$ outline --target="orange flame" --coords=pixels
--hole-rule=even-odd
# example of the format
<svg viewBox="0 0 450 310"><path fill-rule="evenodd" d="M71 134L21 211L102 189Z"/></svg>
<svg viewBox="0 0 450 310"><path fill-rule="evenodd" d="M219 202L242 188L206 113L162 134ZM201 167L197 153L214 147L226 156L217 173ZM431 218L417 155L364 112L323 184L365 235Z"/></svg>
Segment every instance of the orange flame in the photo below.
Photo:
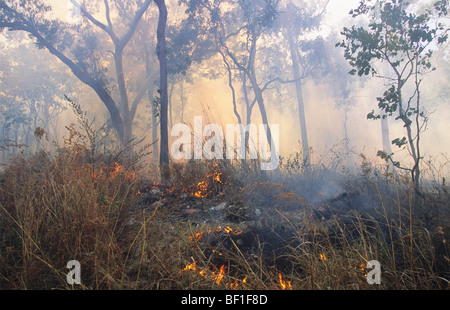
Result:
<svg viewBox="0 0 450 310"><path fill-rule="evenodd" d="M200 231L202 232L195 233L195 235L189 237L190 241L194 241L198 242L199 241L203 238L205 234L209 234L213 232L224 232L227 234L231 234L235 236L242 234L242 233L243 232L238 229L233 229L232 227L228 226L222 228L222 226L219 226L214 230L210 228L205 231Z"/></svg>
<svg viewBox="0 0 450 310"><path fill-rule="evenodd" d="M205 198L212 193L211 185L214 185L214 183L218 183L223 185L227 184L221 178L222 174L223 173L218 171L218 164L214 161L212 172L206 175L204 180L196 184L193 190L191 190L191 195L196 197L199 198Z"/></svg>
<svg viewBox="0 0 450 310"><path fill-rule="evenodd" d="M247 281L247 276L241 281L237 279L232 282L226 282L226 266L222 265L217 271L211 271L209 267L205 268L197 267L195 261L194 262L186 265L184 269L180 271L180 273L187 272L194 272L200 276L205 279L210 279L217 285L224 285L232 289L236 289L241 286L245 288Z"/></svg>
<svg viewBox="0 0 450 310"><path fill-rule="evenodd" d="M215 276L215 278L214 282L218 285L223 281L225 273L225 265L222 265L220 268L219 272L216 274L217 273L213 273L213 276Z"/></svg>
<svg viewBox="0 0 450 310"><path fill-rule="evenodd" d="M186 266L181 272L190 270L195 271L196 269L196 265L195 260L193 263L186 265Z"/></svg>
<svg viewBox="0 0 450 310"><path fill-rule="evenodd" d="M357 275L358 272L364 272L364 277L367 277L366 269L366 265L363 263L362 263L358 266L360 267L354 267L355 270L354 275Z"/></svg>
<svg viewBox="0 0 450 310"><path fill-rule="evenodd" d="M192 194L196 197L200 198L204 198L208 196L208 185L207 181L201 181L203 182L199 182L196 187L196 191Z"/></svg>
<svg viewBox="0 0 450 310"><path fill-rule="evenodd" d="M282 279L282 275L283 274L279 273L279 282L282 289L283 290L289 289L290 290L292 289L291 284L291 282L290 281L286 281Z"/></svg>
<svg viewBox="0 0 450 310"><path fill-rule="evenodd" d="M327 258L324 253L321 253L319 259L322 261L327 261Z"/></svg>

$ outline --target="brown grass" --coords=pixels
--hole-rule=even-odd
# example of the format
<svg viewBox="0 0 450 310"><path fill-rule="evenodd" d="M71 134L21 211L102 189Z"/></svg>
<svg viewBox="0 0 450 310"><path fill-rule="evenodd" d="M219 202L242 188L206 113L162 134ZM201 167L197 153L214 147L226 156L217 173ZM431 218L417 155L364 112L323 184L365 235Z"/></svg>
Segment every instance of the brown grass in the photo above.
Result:
<svg viewBox="0 0 450 310"><path fill-rule="evenodd" d="M448 206L448 195L444 189L438 194L429 194L425 200L418 200L416 194L403 179L395 177L381 180L369 174L371 169L366 164L360 178L350 179L347 186L369 199L370 210L354 208L340 213L325 202L322 207L330 207L331 215L326 218L317 215L313 206L285 185L272 183L260 175L252 182L244 181L251 171L225 163L195 162L172 166L174 186L161 195L163 203L145 203L146 195L137 195L144 185L153 182L138 174L134 165L98 159L93 161L88 148L76 143L69 143L52 155L44 152L11 161L1 173L0 194L0 275L2 289L268 289L445 289L449 287L449 233L448 214L444 212ZM228 212L244 212L240 215L202 224L179 214L184 199L193 199L206 210L223 199L237 207ZM382 269L381 285L369 285L365 278L368 271L365 267L368 260L379 260ZM81 285L69 286L66 281L68 260L78 260L81 265ZM195 197L195 186L207 180L208 184L202 197ZM261 212L261 216L251 216L257 209ZM225 232L225 225L234 230Z"/></svg>

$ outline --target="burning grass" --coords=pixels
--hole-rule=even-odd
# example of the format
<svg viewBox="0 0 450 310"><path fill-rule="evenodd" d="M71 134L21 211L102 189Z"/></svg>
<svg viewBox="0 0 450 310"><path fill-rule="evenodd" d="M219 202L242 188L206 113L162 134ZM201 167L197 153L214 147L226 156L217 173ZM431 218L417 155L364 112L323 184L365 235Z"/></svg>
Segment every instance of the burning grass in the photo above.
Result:
<svg viewBox="0 0 450 310"><path fill-rule="evenodd" d="M368 174L366 165L364 174L348 180L346 192L330 198L322 197L320 201L309 202L283 180L273 183L261 176L249 178L245 169L225 162L190 162L172 167L174 178L171 186L162 185L152 180L146 180L135 166L116 160L92 161L84 147L62 149L53 156L42 152L29 158L17 159L5 167L0 176L0 265L2 289L226 289L230 290L277 289L281 290L314 289L446 289L450 280L448 240L450 236L448 212L448 196L446 189L428 194L425 200L419 200L412 189L400 179L381 180ZM67 262L75 258L82 265L81 286L71 286L66 283ZM377 259L382 265L381 285L369 285L366 280L367 272L366 263Z"/></svg>

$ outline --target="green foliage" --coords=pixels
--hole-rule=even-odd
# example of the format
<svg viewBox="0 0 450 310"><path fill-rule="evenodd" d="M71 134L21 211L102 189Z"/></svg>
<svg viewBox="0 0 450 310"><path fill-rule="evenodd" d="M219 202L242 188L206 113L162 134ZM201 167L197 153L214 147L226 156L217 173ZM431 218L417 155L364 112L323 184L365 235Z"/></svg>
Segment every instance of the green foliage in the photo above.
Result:
<svg viewBox="0 0 450 310"><path fill-rule="evenodd" d="M349 28L345 27L342 33L345 37L344 41L335 45L345 48L345 57L353 68L349 73L353 75L358 74L359 76L373 74L378 74L373 65L375 60L381 60L388 61L393 68L399 70L415 56L422 69L431 69L430 57L433 53L426 48L435 40L440 44L446 42L448 35L444 26L440 23L435 27L430 26L430 22L434 16L446 15L447 1L440 1L435 4L435 12L428 10L422 14L407 13L396 1L384 0L382 6L379 19L373 19L367 28L353 26ZM364 0L359 8L350 12L353 17L370 14L376 8L368 8Z"/></svg>
<svg viewBox="0 0 450 310"><path fill-rule="evenodd" d="M419 140L420 135L428 120L422 108L420 97L420 87L423 77L430 72L436 70L432 65L431 60L433 53L431 49L432 43L443 44L448 40L447 28L442 24L437 22L439 18L447 15L448 1L437 1L433 7L420 14L406 11L409 5L397 0L385 0L377 2L378 6L369 6L367 1L363 0L358 8L350 12L353 18L364 15L372 16L368 26L364 27L353 26L349 28L345 27L341 33L346 38L341 42L336 44L336 47L342 47L346 50L344 55L352 68L349 74L358 76L369 75L381 77L390 82L389 88L384 92L382 97L377 98L379 108L384 115L377 114L374 110L367 115L367 119L376 120L396 115L395 119L402 122L407 133L406 137L394 139L391 143L400 148L407 146L414 161L413 168L402 168L411 172L413 180L418 184L420 172L419 163L421 159ZM390 72L382 75L377 69L381 62L386 63ZM391 157L382 152L378 154L381 158L392 161L396 167L400 167L399 162L393 162Z"/></svg>

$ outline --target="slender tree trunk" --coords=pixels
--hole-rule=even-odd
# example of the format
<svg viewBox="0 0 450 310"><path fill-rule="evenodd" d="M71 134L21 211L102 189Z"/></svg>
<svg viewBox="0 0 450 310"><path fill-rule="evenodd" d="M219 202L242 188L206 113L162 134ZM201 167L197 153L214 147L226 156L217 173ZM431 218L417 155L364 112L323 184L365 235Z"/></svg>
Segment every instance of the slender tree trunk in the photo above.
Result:
<svg viewBox="0 0 450 310"><path fill-rule="evenodd" d="M348 111L349 107L347 106L345 106L344 111L344 118L343 122L344 132L345 146L346 158L346 162L347 168L350 168L352 165L352 159L350 147L350 138L348 132Z"/></svg>
<svg viewBox="0 0 450 310"><path fill-rule="evenodd" d="M159 90L161 98L160 117L160 134L161 138L160 143L160 170L162 182L164 183L168 182L170 177L169 164L168 130L168 81L167 77L168 73L167 68L167 58L166 33L165 35L167 20L167 8L164 0L154 0L158 7L159 11L159 15L157 31L157 53L160 64L160 88Z"/></svg>
<svg viewBox="0 0 450 310"><path fill-rule="evenodd" d="M269 124L266 110L262 91L257 82L256 75L254 68L254 65L252 65L248 73L248 76L252 85L257 103L260 111L263 124L267 125L267 128L266 135L270 150L272 151L272 146L276 145L272 142L272 136Z"/></svg>
<svg viewBox="0 0 450 310"><path fill-rule="evenodd" d="M153 102L154 99L153 96L154 87L149 87L147 91L148 100L151 105L151 109L152 113L151 119L152 143L152 158L154 162L158 162L159 154L159 144L157 143L158 139L158 128L159 122L158 124L157 110ZM150 52L146 49L146 73L149 77L152 73L152 66L150 58Z"/></svg>
<svg viewBox="0 0 450 310"><path fill-rule="evenodd" d="M115 64L116 74L119 90L120 98L120 102L119 109L122 117L124 130L124 135L123 139L126 145L132 138L132 120L130 116L129 105L128 100L128 96L124 74L123 65L123 49L116 49L114 56L114 60Z"/></svg>
<svg viewBox="0 0 450 310"><path fill-rule="evenodd" d="M408 123L404 120L407 119L403 105L402 87L404 84L400 77L397 83L398 94L399 100L398 98L399 105L398 110L399 108L399 117L404 121L407 134L407 138L409 146L409 152L412 157L414 162L414 166L410 170L412 181L415 187L416 192L419 193L420 191L420 158L418 155L414 141L413 135L411 127L411 123ZM419 128L417 128L418 132L417 131L418 140L420 135Z"/></svg>
<svg viewBox="0 0 450 310"><path fill-rule="evenodd" d="M307 132L306 119L304 107L303 92L300 72L299 65L299 61L297 52L297 48L294 40L290 24L286 24L287 39L289 44L292 63L292 68L296 91L298 111L299 115L299 121L301 134L302 146L303 158L303 162L307 170L311 165L310 158L309 145Z"/></svg>
<svg viewBox="0 0 450 310"><path fill-rule="evenodd" d="M158 139L158 124L159 126L158 119L156 113L156 109L153 103L153 89L149 88L148 91L148 99L151 104L152 108L151 124L152 138L152 144L153 142L152 149L152 158L154 162L158 162L159 154L159 144L157 143Z"/></svg>
<svg viewBox="0 0 450 310"><path fill-rule="evenodd" d="M249 102L248 95L246 80L246 76L244 73L242 78L243 82L242 89L246 106L246 126L250 124L251 122L251 118L253 107L253 105ZM249 131L245 131L245 154L246 160L249 153L249 138L250 134Z"/></svg>

